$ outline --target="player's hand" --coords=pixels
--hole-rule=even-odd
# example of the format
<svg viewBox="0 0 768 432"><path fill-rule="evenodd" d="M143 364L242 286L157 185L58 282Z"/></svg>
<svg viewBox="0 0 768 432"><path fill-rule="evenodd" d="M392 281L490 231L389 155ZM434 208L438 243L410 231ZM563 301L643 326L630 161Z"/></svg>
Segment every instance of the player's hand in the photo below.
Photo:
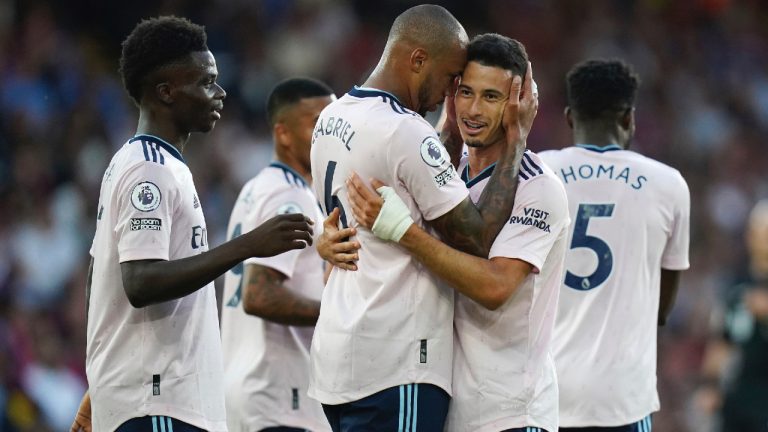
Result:
<svg viewBox="0 0 768 432"><path fill-rule="evenodd" d="M86 392L82 400L70 429L70 432L92 432L91 413L91 403L89 393Z"/></svg>
<svg viewBox="0 0 768 432"><path fill-rule="evenodd" d="M455 98L460 82L460 77L457 76L454 80L448 95L446 96L443 104L443 108L440 119L438 122L437 127L441 132L441 137L450 137L450 139L455 139L463 142L458 125L458 122L456 117Z"/></svg>
<svg viewBox="0 0 768 432"><path fill-rule="evenodd" d="M414 223L408 208L392 188L385 185L377 179L372 179L371 184L381 196L378 196L364 184L354 171L347 182L347 190L355 219L363 226L370 229L380 239L397 242L401 239L410 226Z"/></svg>
<svg viewBox="0 0 768 432"><path fill-rule="evenodd" d="M277 255L290 250L301 249L313 244L313 221L302 214L284 214L275 216L241 237L248 244L250 257L268 257Z"/></svg>
<svg viewBox="0 0 768 432"><path fill-rule="evenodd" d="M524 79L522 79L518 76L513 77L512 83L510 89L510 94L504 109L502 120L502 125L505 131L508 145L514 146L518 150L524 149L526 144L526 140L533 124L538 108L538 89L534 90L535 84L533 80L532 70L532 66L529 61Z"/></svg>
<svg viewBox="0 0 768 432"><path fill-rule="evenodd" d="M359 259L357 251L361 247L359 242L345 240L356 234L356 229L352 227L342 229L338 229L340 211L337 206L329 215L323 223L324 231L319 237L316 246L319 255L325 260L334 266L341 269L353 271L357 270L356 263Z"/></svg>
<svg viewBox="0 0 768 432"><path fill-rule="evenodd" d="M378 194L374 192L366 186L357 174L353 172L349 177L347 181L347 189L349 201L356 221L362 226L370 230L373 226L379 214L384 203L384 199ZM374 180L381 186L384 185L377 180Z"/></svg>

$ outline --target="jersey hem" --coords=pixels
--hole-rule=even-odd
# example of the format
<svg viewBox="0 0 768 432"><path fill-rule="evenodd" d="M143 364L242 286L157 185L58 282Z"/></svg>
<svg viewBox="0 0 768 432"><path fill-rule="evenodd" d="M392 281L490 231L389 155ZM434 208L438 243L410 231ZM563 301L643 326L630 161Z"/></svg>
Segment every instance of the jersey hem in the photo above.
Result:
<svg viewBox="0 0 768 432"><path fill-rule="evenodd" d="M391 380L379 385L375 385L355 392L334 391L326 391L318 389L310 385L307 394L309 397L325 405L337 405L357 401L381 391L396 387L400 385L417 384L430 384L439 387L452 397L452 389L450 380L442 379L436 379L436 375L420 380L411 381L395 380Z"/></svg>

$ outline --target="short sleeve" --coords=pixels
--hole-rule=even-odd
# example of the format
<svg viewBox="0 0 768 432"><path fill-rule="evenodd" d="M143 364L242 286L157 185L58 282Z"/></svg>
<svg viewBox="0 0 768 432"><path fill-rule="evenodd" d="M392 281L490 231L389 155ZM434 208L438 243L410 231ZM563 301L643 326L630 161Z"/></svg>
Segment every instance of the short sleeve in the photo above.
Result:
<svg viewBox="0 0 768 432"><path fill-rule="evenodd" d="M563 230L567 229L570 222L567 198L563 187L557 178L548 176L539 176L519 185L515 200L513 211L508 222L502 229L491 247L489 258L502 257L519 259L527 262L535 267L534 273L539 272L555 242Z"/></svg>
<svg viewBox="0 0 768 432"><path fill-rule="evenodd" d="M674 195L671 201L674 206L673 219L668 237L668 240L663 252L661 262L661 267L670 270L684 270L689 268L689 248L690 226L690 194L687 184L680 174L677 172L677 182Z"/></svg>
<svg viewBox="0 0 768 432"><path fill-rule="evenodd" d="M435 130L427 123L420 119L411 119L403 122L393 136L393 141L389 148L389 158L395 169L395 175L408 191L426 220L433 220L445 214L454 208L468 196L468 191L451 162L450 157L439 139Z"/></svg>
<svg viewBox="0 0 768 432"><path fill-rule="evenodd" d="M261 205L256 205L252 207L250 212L244 218L243 233L252 230L273 217L279 214L302 213L314 222L313 227L315 238L321 234L323 221L318 219L318 205L312 194L303 189L295 187L280 189L267 196L261 201ZM296 249L271 257L248 258L244 264L255 264L271 268L278 271L290 279L295 272L298 259L302 249Z"/></svg>
<svg viewBox="0 0 768 432"><path fill-rule="evenodd" d="M149 162L143 162L128 170L118 181L112 197L116 220L114 231L117 241L119 262L153 259L168 260L170 255L170 241L174 215L180 195L179 184L172 172L165 166Z"/></svg>

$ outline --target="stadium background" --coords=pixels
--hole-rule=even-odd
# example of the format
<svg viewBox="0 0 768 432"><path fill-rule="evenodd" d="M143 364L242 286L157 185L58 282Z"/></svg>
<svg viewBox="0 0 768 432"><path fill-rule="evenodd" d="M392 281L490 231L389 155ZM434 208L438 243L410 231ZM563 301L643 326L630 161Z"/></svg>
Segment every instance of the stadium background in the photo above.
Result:
<svg viewBox="0 0 768 432"><path fill-rule="evenodd" d="M177 0L114 2L91 0L0 0L0 430L66 431L84 388L85 317L84 284L101 176L113 151L135 132L136 112L122 89L116 69L121 40L141 17L174 13L205 25L220 72L219 82L228 92L223 118L210 136L194 136L186 150L207 219L211 246L224 241L227 217L241 185L271 160L271 144L264 113L264 99L275 82L288 76L307 75L326 80L339 95L361 79L377 60L393 18L413 2L354 0ZM768 197L768 154L764 140L768 130L768 3L762 1L696 0L554 1L457 0L442 2L465 26L470 35L492 31L520 39L528 48L541 94L541 105L528 146L536 151L570 145L570 135L561 113L564 106L564 75L572 64L589 56L622 57L633 64L642 77L634 149L678 168L689 183L692 195L691 270L685 273L671 321L661 332L659 382L663 410L653 418L657 432L705 431L711 419L696 396L697 373L709 332L709 321L731 281L744 273L743 227L748 210L757 199Z"/></svg>

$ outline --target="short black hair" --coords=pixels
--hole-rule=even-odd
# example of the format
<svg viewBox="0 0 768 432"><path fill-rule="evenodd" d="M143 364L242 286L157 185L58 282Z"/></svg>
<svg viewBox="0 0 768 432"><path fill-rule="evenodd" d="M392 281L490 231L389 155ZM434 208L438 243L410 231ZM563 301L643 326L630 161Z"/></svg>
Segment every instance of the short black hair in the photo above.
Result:
<svg viewBox="0 0 768 432"><path fill-rule="evenodd" d="M620 60L591 59L575 65L568 73L566 79L568 105L580 120L596 120L608 115L614 115L626 111L634 106L637 90L640 82L638 76L629 65Z"/></svg>
<svg viewBox="0 0 768 432"><path fill-rule="evenodd" d="M290 78L280 82L273 89L268 97L266 107L267 115L270 126L275 124L279 113L282 109L298 102L302 99L316 97L329 96L334 94L332 89L326 84L320 81L309 78L297 77L299 78Z"/></svg>
<svg viewBox="0 0 768 432"><path fill-rule="evenodd" d="M207 37L203 26L192 23L188 19L174 16L161 16L140 21L122 43L122 51L119 70L125 87L129 95L137 105L141 102L141 90L146 76L162 67L184 59L193 52L208 51Z"/></svg>
<svg viewBox="0 0 768 432"><path fill-rule="evenodd" d="M467 61L470 62L474 61L485 66L496 67L511 71L515 75L524 76L527 69L528 55L523 44L516 40L496 33L486 33L474 37L470 42L467 51Z"/></svg>

